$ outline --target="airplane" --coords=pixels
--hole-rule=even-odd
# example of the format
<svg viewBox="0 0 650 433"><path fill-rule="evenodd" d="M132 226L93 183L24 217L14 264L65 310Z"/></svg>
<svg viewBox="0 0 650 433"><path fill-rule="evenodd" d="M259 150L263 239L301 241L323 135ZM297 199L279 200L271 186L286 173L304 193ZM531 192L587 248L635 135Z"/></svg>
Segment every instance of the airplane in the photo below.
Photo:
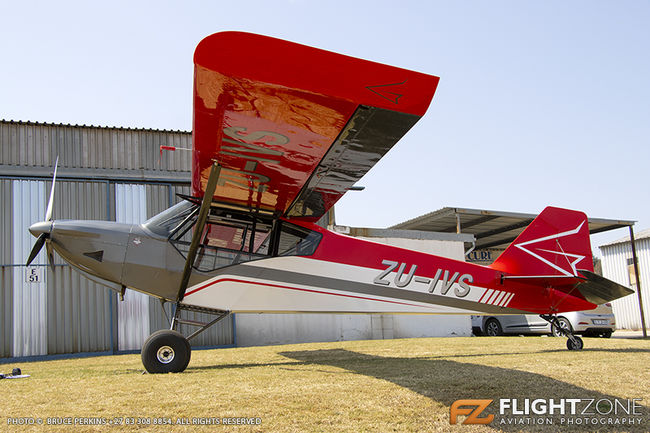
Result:
<svg viewBox="0 0 650 433"><path fill-rule="evenodd" d="M31 262L45 244L50 264L53 250L82 274L123 294L128 287L174 305L170 328L152 333L140 351L143 364L148 373L183 372L192 358L189 340L233 312L291 313L502 314L536 313L556 326L567 337L568 350L581 350L583 341L558 325L556 313L585 310L631 293L630 289L594 274L586 214L548 206L490 266L482 266L345 236L326 229L316 224L348 190L361 189L355 184L427 112L440 78L269 37L241 32L220 32L201 40L194 53L194 67L191 196L140 225L103 221L52 220L57 162L45 219L28 228L37 239L27 263ZM182 311L209 313L213 319L203 323L183 318ZM177 331L179 323L197 326L187 337Z"/></svg>

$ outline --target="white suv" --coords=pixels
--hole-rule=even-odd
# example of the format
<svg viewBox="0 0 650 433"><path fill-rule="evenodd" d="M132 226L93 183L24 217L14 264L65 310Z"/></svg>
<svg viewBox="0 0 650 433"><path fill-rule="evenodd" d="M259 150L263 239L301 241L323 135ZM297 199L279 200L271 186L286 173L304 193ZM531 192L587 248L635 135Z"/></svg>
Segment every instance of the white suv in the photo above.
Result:
<svg viewBox="0 0 650 433"><path fill-rule="evenodd" d="M472 330L475 335L482 335L495 336L507 334L552 334L557 337L561 335L556 329L551 330L550 324L538 315L491 315L479 316L471 315ZM558 320L562 327L587 337L592 336L598 336L609 338L615 329L615 319L610 303L598 305L597 309L558 314Z"/></svg>

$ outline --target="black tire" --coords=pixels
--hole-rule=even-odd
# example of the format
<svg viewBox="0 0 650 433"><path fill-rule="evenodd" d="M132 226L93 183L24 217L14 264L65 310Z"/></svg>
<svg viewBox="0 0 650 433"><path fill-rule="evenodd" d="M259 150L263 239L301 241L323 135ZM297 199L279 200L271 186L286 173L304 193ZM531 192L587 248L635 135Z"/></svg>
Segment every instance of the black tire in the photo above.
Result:
<svg viewBox="0 0 650 433"><path fill-rule="evenodd" d="M604 338L611 338L612 334L612 331L605 331L601 333L601 337Z"/></svg>
<svg viewBox="0 0 650 433"><path fill-rule="evenodd" d="M484 328L485 328L485 335L490 336L499 336L503 335L503 331L499 321L495 318L491 318L486 321Z"/></svg>
<svg viewBox="0 0 650 433"><path fill-rule="evenodd" d="M580 350L582 349L584 345L583 341L580 337L576 336L574 336L574 337L576 341L575 344L571 339L567 339L567 346L568 350Z"/></svg>
<svg viewBox="0 0 650 433"><path fill-rule="evenodd" d="M565 330L570 333L574 332L570 323L566 318L560 317L558 320L559 325ZM552 328L552 335L558 337L564 336L566 335L559 331L554 323L551 328Z"/></svg>
<svg viewBox="0 0 650 433"><path fill-rule="evenodd" d="M183 372L189 363L191 355L191 348L187 339L181 334L175 331L167 330L159 330L150 335L145 342L142 348L141 355L142 362L147 372L153 374L158 373Z"/></svg>

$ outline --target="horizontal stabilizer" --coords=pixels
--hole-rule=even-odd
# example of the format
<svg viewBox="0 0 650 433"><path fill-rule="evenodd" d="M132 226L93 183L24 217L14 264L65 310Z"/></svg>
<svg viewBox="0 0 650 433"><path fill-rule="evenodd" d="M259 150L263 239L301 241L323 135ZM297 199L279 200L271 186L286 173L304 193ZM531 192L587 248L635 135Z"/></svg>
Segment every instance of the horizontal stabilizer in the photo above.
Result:
<svg viewBox="0 0 650 433"><path fill-rule="evenodd" d="M587 301L591 302L598 305L626 296L634 292L633 290L620 284L614 282L592 272L585 270L579 270L579 272L587 279L578 283L576 287L577 289Z"/></svg>

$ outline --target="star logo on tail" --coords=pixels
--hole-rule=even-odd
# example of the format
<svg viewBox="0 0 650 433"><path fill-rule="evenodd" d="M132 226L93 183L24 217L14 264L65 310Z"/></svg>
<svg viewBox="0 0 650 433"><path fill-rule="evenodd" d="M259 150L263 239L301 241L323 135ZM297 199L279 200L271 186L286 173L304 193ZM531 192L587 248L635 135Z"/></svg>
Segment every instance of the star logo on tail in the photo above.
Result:
<svg viewBox="0 0 650 433"><path fill-rule="evenodd" d="M587 256L565 252L560 244L559 239L565 237L577 234L586 222L582 221L575 229L523 242L515 245L516 247L551 267L566 276L577 276L577 271L576 266L581 261ZM538 252L544 252L565 257L566 261L572 272L570 272L566 269L541 256ZM559 250L560 251L538 248L533 251L532 245L547 241L554 239Z"/></svg>

